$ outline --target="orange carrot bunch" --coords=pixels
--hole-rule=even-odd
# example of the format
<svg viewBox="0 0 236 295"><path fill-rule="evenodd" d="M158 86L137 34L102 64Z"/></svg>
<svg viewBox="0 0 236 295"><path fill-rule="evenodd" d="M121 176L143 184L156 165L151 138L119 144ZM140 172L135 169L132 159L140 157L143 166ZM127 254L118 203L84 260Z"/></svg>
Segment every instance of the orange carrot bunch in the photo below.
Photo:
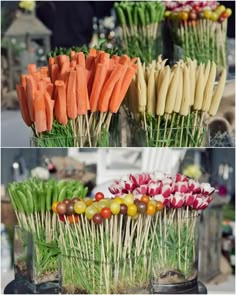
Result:
<svg viewBox="0 0 236 295"><path fill-rule="evenodd" d="M91 48L87 56L82 52L71 51L71 56L63 55L48 58L48 66L37 69L35 64L28 64L28 74L22 75L20 84L16 86L21 111L23 119L28 126L32 126L33 122L38 133L52 130L53 119L55 118L60 124L67 125L69 119L74 120L83 115L87 116L96 112L113 114L117 112L125 96L133 77L137 71L136 58L130 59L126 54L120 57L116 55L112 56L104 51Z"/></svg>

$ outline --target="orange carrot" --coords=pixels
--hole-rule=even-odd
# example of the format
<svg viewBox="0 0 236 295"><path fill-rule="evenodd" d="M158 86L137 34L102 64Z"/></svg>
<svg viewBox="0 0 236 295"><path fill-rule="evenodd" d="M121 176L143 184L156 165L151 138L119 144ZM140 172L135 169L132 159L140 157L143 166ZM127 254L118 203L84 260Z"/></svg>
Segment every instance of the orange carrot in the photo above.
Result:
<svg viewBox="0 0 236 295"><path fill-rule="evenodd" d="M34 121L34 111L33 104L34 96L34 92L37 90L35 81L33 77L34 76L28 75L26 77L26 90L27 104L30 116L31 121Z"/></svg>
<svg viewBox="0 0 236 295"><path fill-rule="evenodd" d="M38 83L41 77L41 75L39 71L35 72L31 74L35 81L37 89L38 89Z"/></svg>
<svg viewBox="0 0 236 295"><path fill-rule="evenodd" d="M42 67L40 69L41 78L49 77L48 76L48 67L46 66Z"/></svg>
<svg viewBox="0 0 236 295"><path fill-rule="evenodd" d="M68 62L64 62L62 65L59 75L59 80L63 80L65 83L66 86L67 84L69 73L70 63Z"/></svg>
<svg viewBox="0 0 236 295"><path fill-rule="evenodd" d="M103 52L105 53L101 53L100 56L100 61L99 62L103 64L104 64L109 67L110 54Z"/></svg>
<svg viewBox="0 0 236 295"><path fill-rule="evenodd" d="M90 69L92 65L93 62L94 64L95 58L96 57L91 56L87 56L86 60L85 61L85 65L87 70L91 70Z"/></svg>
<svg viewBox="0 0 236 295"><path fill-rule="evenodd" d="M51 131L53 123L53 101L52 101L50 96L47 91L46 93L45 91L44 95L45 105L46 116L47 122L46 120L47 124L47 131Z"/></svg>
<svg viewBox="0 0 236 295"><path fill-rule="evenodd" d="M76 61L76 52L73 50L72 49L70 56L71 54L71 61Z"/></svg>
<svg viewBox="0 0 236 295"><path fill-rule="evenodd" d="M93 85L96 69L96 68L95 59L91 65L90 69L86 71L87 81L87 86L89 97L91 94Z"/></svg>
<svg viewBox="0 0 236 295"><path fill-rule="evenodd" d="M138 57L135 57L129 61L129 65L135 64L135 63L138 59Z"/></svg>
<svg viewBox="0 0 236 295"><path fill-rule="evenodd" d="M77 64L79 65L83 65L81 66L85 67L85 57L83 52L78 52L77 55Z"/></svg>
<svg viewBox="0 0 236 295"><path fill-rule="evenodd" d="M76 71L72 70L70 70L66 92L66 102L67 116L71 119L75 119L77 116L77 108L76 89Z"/></svg>
<svg viewBox="0 0 236 295"><path fill-rule="evenodd" d="M77 62L76 64L76 60L71 60L70 64L70 68L75 69Z"/></svg>
<svg viewBox="0 0 236 295"><path fill-rule="evenodd" d="M88 56L92 56L96 57L97 55L97 50L94 48L90 48Z"/></svg>
<svg viewBox="0 0 236 295"><path fill-rule="evenodd" d="M119 58L119 63L125 65L123 64L127 64L130 60L130 57L128 55L124 55Z"/></svg>
<svg viewBox="0 0 236 295"><path fill-rule="evenodd" d="M56 81L55 82L56 92L55 105L54 110L55 108L55 116L59 123L66 125L68 121L66 111L66 87L64 81L58 80Z"/></svg>
<svg viewBox="0 0 236 295"><path fill-rule="evenodd" d="M19 101L20 108L22 117L27 126L31 126L32 124L32 122L30 118L27 102L26 93L24 87L21 85L16 85L16 90Z"/></svg>
<svg viewBox="0 0 236 295"><path fill-rule="evenodd" d="M118 55L113 55L111 59L115 61L115 63L118 63L120 58Z"/></svg>
<svg viewBox="0 0 236 295"><path fill-rule="evenodd" d="M45 92L46 90L46 85L47 87L46 81L42 80L41 79L38 83L38 88L41 92Z"/></svg>
<svg viewBox="0 0 236 295"><path fill-rule="evenodd" d="M44 95L42 91L38 90L37 89L34 93L34 104L35 122L35 126L38 133L42 133L41 132L47 131L47 122L45 104Z"/></svg>
<svg viewBox="0 0 236 295"><path fill-rule="evenodd" d="M31 74L38 71L37 70L36 64L28 64L27 69L28 69L28 73Z"/></svg>
<svg viewBox="0 0 236 295"><path fill-rule="evenodd" d="M51 65L55 63L55 59L53 57L49 57L48 62L49 65Z"/></svg>
<svg viewBox="0 0 236 295"><path fill-rule="evenodd" d="M59 74L59 68L58 64L54 64L50 66L50 69L51 79L54 84L55 82L58 78Z"/></svg>
<svg viewBox="0 0 236 295"><path fill-rule="evenodd" d="M113 113L116 113L118 110L125 96L134 75L135 75L136 71L132 66L129 66L123 76L116 84L112 93L111 99L109 105L109 111Z"/></svg>
<svg viewBox="0 0 236 295"><path fill-rule="evenodd" d="M89 102L87 87L86 72L85 67L84 67L81 65L77 65L76 68L76 88L77 108L77 114L79 115L83 115L87 114L88 110L90 109Z"/></svg>
<svg viewBox="0 0 236 295"><path fill-rule="evenodd" d="M47 83L46 88L46 90L51 98L52 99L53 99L53 95L54 87L52 83Z"/></svg>
<svg viewBox="0 0 236 295"><path fill-rule="evenodd" d="M116 83L123 75L127 68L127 65L125 65L117 64L116 68L113 70L109 77L104 84L99 98L98 104L98 108L100 112L107 112L108 110L109 103L111 96L113 90Z"/></svg>
<svg viewBox="0 0 236 295"><path fill-rule="evenodd" d="M104 65L100 63L98 63L95 74L94 80L90 97L90 102L91 112L96 112L97 110L99 98L102 90L103 85L104 85L107 73L107 67Z"/></svg>
<svg viewBox="0 0 236 295"><path fill-rule="evenodd" d="M68 63L69 61L69 57L66 55L58 55L57 58L57 62L59 66L60 70L62 67L62 66L65 62Z"/></svg>

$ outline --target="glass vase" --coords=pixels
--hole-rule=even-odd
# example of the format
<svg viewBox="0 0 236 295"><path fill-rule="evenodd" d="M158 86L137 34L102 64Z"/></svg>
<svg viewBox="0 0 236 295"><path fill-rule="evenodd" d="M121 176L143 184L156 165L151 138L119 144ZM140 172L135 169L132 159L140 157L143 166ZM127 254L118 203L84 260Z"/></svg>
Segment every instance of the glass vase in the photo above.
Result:
<svg viewBox="0 0 236 295"><path fill-rule="evenodd" d="M15 226L14 231L14 264L15 280L19 280L24 281L29 288L33 293L50 293L57 294L60 290L60 282L58 258L58 249L55 248L55 245L41 241L35 238L33 234L23 229L18 226Z"/></svg>

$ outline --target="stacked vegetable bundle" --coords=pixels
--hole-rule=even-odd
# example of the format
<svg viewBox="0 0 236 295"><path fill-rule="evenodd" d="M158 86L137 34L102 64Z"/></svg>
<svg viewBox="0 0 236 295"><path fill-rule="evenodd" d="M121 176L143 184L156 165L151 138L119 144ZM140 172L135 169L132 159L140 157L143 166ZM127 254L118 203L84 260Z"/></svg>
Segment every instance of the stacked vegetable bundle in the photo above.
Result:
<svg viewBox="0 0 236 295"><path fill-rule="evenodd" d="M70 51L70 55L63 54L49 57L48 66L37 69L35 64L28 65L28 75L21 75L21 84L16 86L18 96L23 119L27 125L32 127L36 136L42 141L51 137L59 138L55 145L64 146L96 146L103 131L108 133L111 120L112 114L117 113L131 81L137 70L136 62L136 58L131 59L126 55L121 56L115 55L112 56L104 51L91 48L87 56L82 52ZM67 141L60 142L64 135Z"/></svg>
<svg viewBox="0 0 236 295"><path fill-rule="evenodd" d="M64 181L64 180L57 182L51 178L49 181L43 181L36 178L32 178L20 183L13 183L9 184L8 190L12 205L16 214L19 226L19 230L16 232L15 241L18 240L16 246L21 242L23 245L22 253L19 253L15 258L19 257L16 262L16 269L21 272L18 274L31 282L38 283L37 284L49 281L53 277L52 281L58 279L58 256L59 252L57 243L58 235L58 224L56 216L51 213L51 202L58 200L63 200L66 196L71 199L71 198L76 196L83 198L87 193L87 188L84 188L82 183L74 181ZM24 253L26 253L25 260L30 259L27 250L30 246L34 247L34 258L33 262L23 264L24 258ZM26 242L25 238L30 238ZM33 267L33 270L27 268ZM28 277L30 273L32 277Z"/></svg>
<svg viewBox="0 0 236 295"><path fill-rule="evenodd" d="M177 37L183 50L183 56L197 59L198 62L206 63L210 60L216 62L218 73L221 73L223 69L227 67L227 53L226 49L227 27L227 20L233 12L228 8L226 9L224 5L220 5L215 1L188 1L186 2L172 1L170 2L165 2L166 7L165 16L171 30Z"/></svg>
<svg viewBox="0 0 236 295"><path fill-rule="evenodd" d="M207 65L201 64L198 66L196 60L187 59L186 63L180 60L171 68L166 63L167 59L163 61L160 56L157 60L146 66L138 60L138 71L132 81L126 96L125 105L132 126L137 127L143 131L148 146L200 146L204 135L204 116L208 115L213 116L215 115L219 106L223 92L226 79L226 70L224 70L220 78L218 85L214 88L216 76L216 63L208 61ZM135 144L139 145L137 141Z"/></svg>
<svg viewBox="0 0 236 295"><path fill-rule="evenodd" d="M127 51L129 55L134 56L139 56L143 62L147 63L152 61L152 59L156 58L157 54L156 42L157 38L158 27L164 16L165 7L162 3L157 1L153 2L143 2L137 1L139 2L124 1L126 2L118 2L114 5L117 17L122 30L122 47Z"/></svg>
<svg viewBox="0 0 236 295"><path fill-rule="evenodd" d="M197 259L196 245L197 241L195 233L197 226L196 221L200 211L206 208L212 199L211 195L215 190L208 184L200 184L179 174L173 177L160 172L156 172L149 174L145 173L137 175L130 175L115 183L109 188L114 198L105 198L101 192L96 193L94 200L81 200L71 203L67 201L53 204L54 211L62 222L59 223L60 235L60 243L62 255L62 285L64 292L75 293L128 293L141 292L141 289L147 289L153 275L156 282L160 283L161 276L167 276L170 284L172 279L167 275L177 269L179 269L178 282L188 281L196 276L195 263Z"/></svg>

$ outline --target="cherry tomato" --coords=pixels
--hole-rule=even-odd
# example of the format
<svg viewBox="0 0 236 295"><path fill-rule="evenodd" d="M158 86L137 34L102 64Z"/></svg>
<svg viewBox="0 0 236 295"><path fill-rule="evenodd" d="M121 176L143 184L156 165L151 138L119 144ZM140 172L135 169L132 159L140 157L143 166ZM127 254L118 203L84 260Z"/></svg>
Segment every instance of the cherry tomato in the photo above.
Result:
<svg viewBox="0 0 236 295"><path fill-rule="evenodd" d="M164 14L165 17L169 17L171 15L171 11L166 10Z"/></svg>
<svg viewBox="0 0 236 295"><path fill-rule="evenodd" d="M81 214L85 212L87 206L86 206L85 202L81 201L78 201L74 203L74 210L77 214Z"/></svg>
<svg viewBox="0 0 236 295"><path fill-rule="evenodd" d="M185 11L181 12L179 15L179 18L184 21L188 20L189 14L188 16L188 12L183 12Z"/></svg>
<svg viewBox="0 0 236 295"><path fill-rule="evenodd" d="M226 12L228 17L230 17L232 14L232 9L228 8L227 7Z"/></svg>
<svg viewBox="0 0 236 295"><path fill-rule="evenodd" d="M120 204L122 204L124 200L124 198L123 200L120 196L116 196L114 199L114 201L115 201Z"/></svg>
<svg viewBox="0 0 236 295"><path fill-rule="evenodd" d="M147 204L145 202L141 201L137 204L137 206L138 212L141 213L145 213L147 209Z"/></svg>
<svg viewBox="0 0 236 295"><path fill-rule="evenodd" d="M212 11L208 10L206 10L206 12L205 10L203 14L206 19L211 19L212 15Z"/></svg>
<svg viewBox="0 0 236 295"><path fill-rule="evenodd" d="M149 202L147 206L147 212L146 210L147 215L154 215L156 212L156 206L153 204Z"/></svg>
<svg viewBox="0 0 236 295"><path fill-rule="evenodd" d="M76 223L80 220L79 219L78 215L68 215L67 218L70 223Z"/></svg>
<svg viewBox="0 0 236 295"><path fill-rule="evenodd" d="M97 209L94 207L90 206L86 208L85 214L88 219L91 220L96 213L97 213Z"/></svg>
<svg viewBox="0 0 236 295"><path fill-rule="evenodd" d="M87 199L85 202L86 205L89 206L93 204L93 203L92 199Z"/></svg>
<svg viewBox="0 0 236 295"><path fill-rule="evenodd" d="M158 203L156 205L156 209L157 211L161 211L164 207L164 204L160 201L155 202Z"/></svg>
<svg viewBox="0 0 236 295"><path fill-rule="evenodd" d="M105 219L109 219L111 216L111 209L107 207L104 207L101 211L101 216Z"/></svg>
<svg viewBox="0 0 236 295"><path fill-rule="evenodd" d="M66 204L62 202L59 202L57 205L56 210L59 215L64 215L66 212Z"/></svg>
<svg viewBox="0 0 236 295"><path fill-rule="evenodd" d="M157 203L156 200L152 199L150 199L149 203L154 205L156 208Z"/></svg>
<svg viewBox="0 0 236 295"><path fill-rule="evenodd" d="M124 215L128 214L127 213L128 208L127 205L123 204L120 204L120 213Z"/></svg>
<svg viewBox="0 0 236 295"><path fill-rule="evenodd" d="M116 215L120 213L121 207L121 205L119 203L115 202L111 202L110 208L112 213L112 214Z"/></svg>
<svg viewBox="0 0 236 295"><path fill-rule="evenodd" d="M134 196L131 194L127 194L124 199L123 201L126 206L127 204L127 206L134 203Z"/></svg>
<svg viewBox="0 0 236 295"><path fill-rule="evenodd" d="M97 224L101 224L103 222L103 218L102 218L101 214L97 213L92 217L94 218L92 218L94 223Z"/></svg>
<svg viewBox="0 0 236 295"><path fill-rule="evenodd" d="M136 205L138 205L141 201L142 200L136 199L134 201L135 206Z"/></svg>
<svg viewBox="0 0 236 295"><path fill-rule="evenodd" d="M218 20L218 16L214 11L211 16L211 20L213 21L217 21Z"/></svg>
<svg viewBox="0 0 236 295"><path fill-rule="evenodd" d="M194 20L198 19L197 18L197 16L196 12L192 11L189 13L189 19Z"/></svg>
<svg viewBox="0 0 236 295"><path fill-rule="evenodd" d="M127 214L130 216L135 216L137 213L137 206L134 204L130 204L129 203L128 208Z"/></svg>
<svg viewBox="0 0 236 295"><path fill-rule="evenodd" d="M100 201L100 200L104 199L104 194L101 192L97 192L95 195L95 197L96 201Z"/></svg>
<svg viewBox="0 0 236 295"><path fill-rule="evenodd" d="M199 12L200 10L200 8L197 4L193 6L193 8L195 12Z"/></svg>
<svg viewBox="0 0 236 295"><path fill-rule="evenodd" d="M145 195L144 194L141 198L141 201L145 203L148 203L150 199L149 196Z"/></svg>
<svg viewBox="0 0 236 295"><path fill-rule="evenodd" d="M224 11L221 15L220 17L225 19L229 17L228 16L227 11Z"/></svg>
<svg viewBox="0 0 236 295"><path fill-rule="evenodd" d="M68 198L65 198L63 201L63 203L67 204L66 205L72 201Z"/></svg>
<svg viewBox="0 0 236 295"><path fill-rule="evenodd" d="M216 8L215 12L219 15L223 14L221 13L224 12L226 9L224 5L220 5Z"/></svg>
<svg viewBox="0 0 236 295"><path fill-rule="evenodd" d="M58 213L57 210L57 205L60 203L58 202L53 202L53 203L51 208L54 213Z"/></svg>
<svg viewBox="0 0 236 295"><path fill-rule="evenodd" d="M81 200L77 197L73 197L71 201L74 203L78 201L79 201Z"/></svg>
<svg viewBox="0 0 236 295"><path fill-rule="evenodd" d="M111 203L111 200L106 198L102 199L100 202L99 200L99 204L105 205L105 207L109 207Z"/></svg>
<svg viewBox="0 0 236 295"><path fill-rule="evenodd" d="M65 222L65 218L64 215L59 215L59 217L60 221Z"/></svg>
<svg viewBox="0 0 236 295"><path fill-rule="evenodd" d="M140 214L138 213L137 213L133 216L131 216L131 219L134 220L138 219L138 218Z"/></svg>
<svg viewBox="0 0 236 295"><path fill-rule="evenodd" d="M66 214L69 215L73 215L75 213L74 208L74 204L75 203L71 202L67 204L66 207Z"/></svg>

